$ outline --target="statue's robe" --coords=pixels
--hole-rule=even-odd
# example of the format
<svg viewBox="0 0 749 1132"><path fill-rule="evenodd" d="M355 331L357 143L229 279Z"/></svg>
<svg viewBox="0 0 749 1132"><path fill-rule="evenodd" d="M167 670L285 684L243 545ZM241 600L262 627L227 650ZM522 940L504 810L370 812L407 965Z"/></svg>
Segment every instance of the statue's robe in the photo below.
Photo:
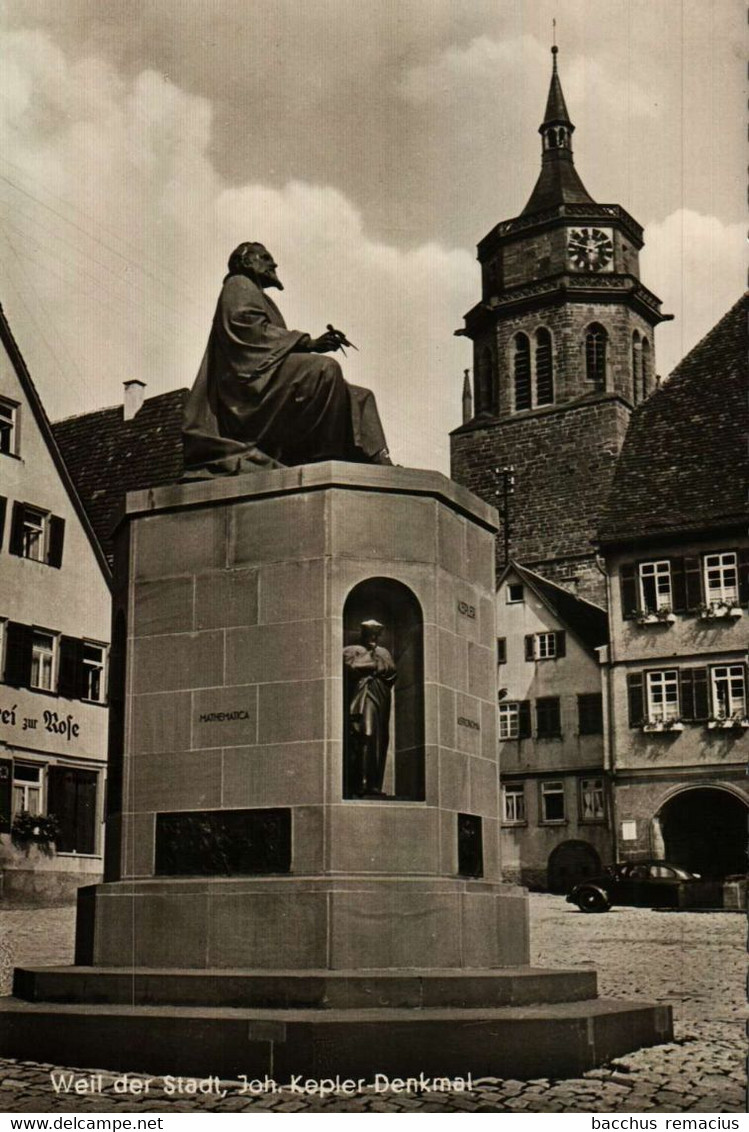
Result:
<svg viewBox="0 0 749 1132"><path fill-rule="evenodd" d="M199 478L334 459L368 463L387 446L372 392L347 384L335 358L304 351L311 339L307 333L287 329L278 307L258 285L243 274L227 275L217 306L207 348L184 412L183 441L186 478Z"/></svg>
<svg viewBox="0 0 749 1132"><path fill-rule="evenodd" d="M376 792L381 791L389 744L389 726L391 707L391 689L397 677L396 666L388 650L378 645L373 651L360 644L344 647L343 659L347 677L349 710L351 767L349 775L351 788L354 793L365 793L372 789Z"/></svg>

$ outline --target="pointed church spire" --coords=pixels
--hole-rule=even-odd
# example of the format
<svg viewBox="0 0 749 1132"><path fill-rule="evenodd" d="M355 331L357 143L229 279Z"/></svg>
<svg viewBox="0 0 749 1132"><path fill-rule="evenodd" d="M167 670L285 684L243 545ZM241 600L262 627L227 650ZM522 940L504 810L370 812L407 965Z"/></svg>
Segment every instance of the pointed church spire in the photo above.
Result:
<svg viewBox="0 0 749 1132"><path fill-rule="evenodd" d="M566 203L594 203L584 186L574 167L571 139L575 127L570 119L563 93L557 66L558 47L554 44L551 49L552 57L552 75L543 123L538 127L542 137L542 169L532 194L521 215L525 215L557 207Z"/></svg>
<svg viewBox="0 0 749 1132"><path fill-rule="evenodd" d="M567 125L574 130L567 110L558 73L557 64L558 47L554 45L551 49L553 63L552 76L543 123L539 128L542 132L545 127L558 124Z"/></svg>

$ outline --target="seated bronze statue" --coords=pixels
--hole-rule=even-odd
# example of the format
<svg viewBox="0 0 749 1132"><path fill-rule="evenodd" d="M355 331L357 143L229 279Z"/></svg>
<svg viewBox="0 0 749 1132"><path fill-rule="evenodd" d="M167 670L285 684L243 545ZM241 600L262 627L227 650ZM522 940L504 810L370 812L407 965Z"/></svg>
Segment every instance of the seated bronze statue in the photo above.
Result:
<svg viewBox="0 0 749 1132"><path fill-rule="evenodd" d="M350 344L343 333L330 326L319 338L287 328L279 309L266 293L270 287L283 288L276 274L276 263L262 244L245 242L232 253L202 363L186 406L183 428L185 479L195 479L330 460L391 464L374 396L369 390L346 383L337 360L324 356Z"/></svg>

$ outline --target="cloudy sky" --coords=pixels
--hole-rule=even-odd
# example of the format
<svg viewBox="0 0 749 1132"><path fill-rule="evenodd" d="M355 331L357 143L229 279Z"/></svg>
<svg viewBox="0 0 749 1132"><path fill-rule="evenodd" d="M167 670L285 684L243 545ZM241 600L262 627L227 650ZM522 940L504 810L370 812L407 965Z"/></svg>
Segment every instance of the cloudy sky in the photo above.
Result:
<svg viewBox="0 0 749 1132"><path fill-rule="evenodd" d="M447 470L448 431L460 422L461 371L471 364L469 344L452 335L480 294L475 244L492 226L522 210L540 169L540 123L549 82L552 17L556 16L561 78L575 129L576 165L589 192L601 203L619 202L646 228L641 277L676 318L657 331L657 368L665 376L744 289L744 0L0 0L0 298L52 419L119 402L124 379L141 378L151 394L191 384L200 361L229 250L243 239L262 239L276 255L286 290L279 299L289 326L318 334L329 321L344 329L361 350L344 361L348 377L375 390L397 462Z"/></svg>

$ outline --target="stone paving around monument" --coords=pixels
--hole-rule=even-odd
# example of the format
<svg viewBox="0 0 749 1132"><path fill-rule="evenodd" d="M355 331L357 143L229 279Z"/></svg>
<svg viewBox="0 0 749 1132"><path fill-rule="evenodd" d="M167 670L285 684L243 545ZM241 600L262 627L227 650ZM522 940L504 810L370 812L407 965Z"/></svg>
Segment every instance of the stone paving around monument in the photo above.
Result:
<svg viewBox="0 0 749 1132"><path fill-rule="evenodd" d="M746 1107L745 1034L746 921L742 915L723 913L661 913L645 909L615 909L604 915L583 915L559 897L531 894L532 963L542 966L596 965L599 975L599 993L605 997L645 998L674 1005L675 1039L672 1043L636 1052L574 1080L480 1080L470 1092L363 1093L355 1096L306 1097L287 1090L255 1097L240 1094L238 1084L222 1083L227 1095L187 1096L183 1093L164 1094L161 1077L154 1080L147 1097L111 1095L112 1073L104 1073L104 1092L77 1096L55 1094L49 1074L67 1070L28 1062L0 1061L0 1109L6 1112L262 1112L555 1112L744 1112ZM64 964L72 961L74 911L70 908L34 909L0 911L0 957L4 993L9 993L10 964Z"/></svg>

